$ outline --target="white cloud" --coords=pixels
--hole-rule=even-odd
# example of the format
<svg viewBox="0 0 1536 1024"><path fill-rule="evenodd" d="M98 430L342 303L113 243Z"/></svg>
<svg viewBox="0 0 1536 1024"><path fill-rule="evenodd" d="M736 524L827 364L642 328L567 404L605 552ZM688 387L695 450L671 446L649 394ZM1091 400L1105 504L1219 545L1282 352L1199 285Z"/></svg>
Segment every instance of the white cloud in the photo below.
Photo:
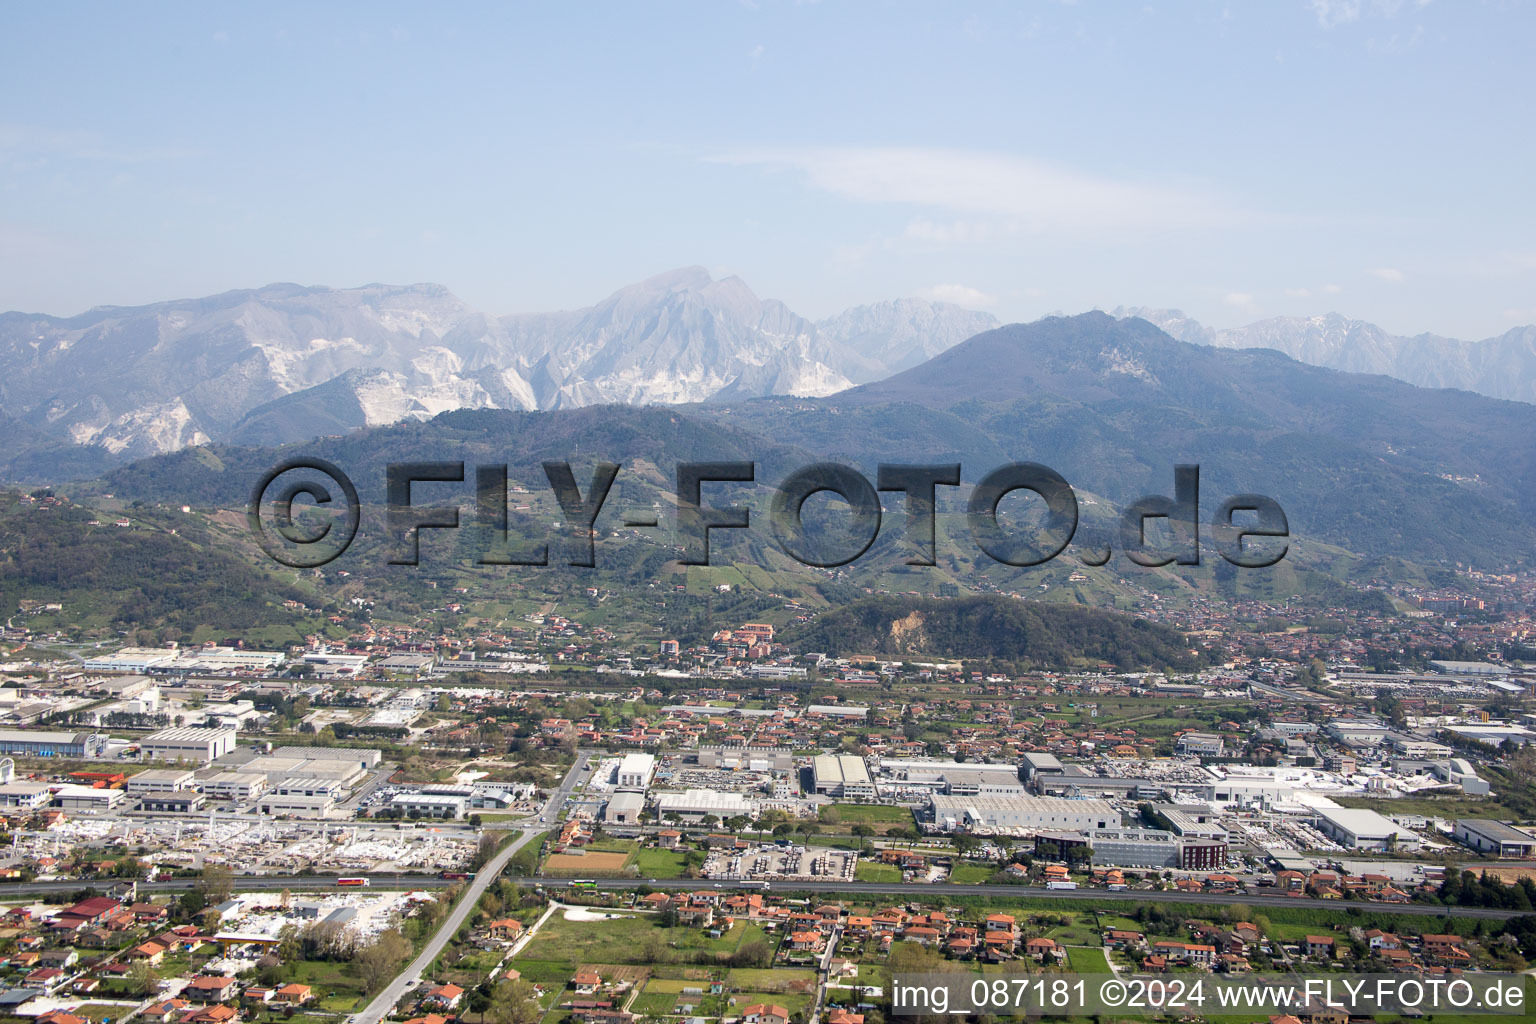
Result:
<svg viewBox="0 0 1536 1024"><path fill-rule="evenodd" d="M1254 303L1254 297L1251 293L1237 292L1231 292L1226 295L1223 300L1226 304L1234 307L1247 309L1253 307Z"/></svg>
<svg viewBox="0 0 1536 1024"><path fill-rule="evenodd" d="M1297 288L1285 288L1285 295L1295 298L1303 298L1311 296L1310 289L1302 286Z"/></svg>
<svg viewBox="0 0 1536 1024"><path fill-rule="evenodd" d="M996 304L997 297L976 288L961 284L950 283L935 285L919 290L919 296L934 301L945 302L967 307L989 307Z"/></svg>
<svg viewBox="0 0 1536 1024"><path fill-rule="evenodd" d="M1400 269L1389 267L1373 268L1368 272L1373 276L1383 281L1391 283L1401 283L1404 279L1404 274Z"/></svg>
<svg viewBox="0 0 1536 1024"><path fill-rule="evenodd" d="M1339 294L1342 290L1341 286L1331 283L1329 284L1325 284L1320 290L1325 294L1333 295L1334 294Z"/></svg>
<svg viewBox="0 0 1536 1024"><path fill-rule="evenodd" d="M1326 29L1359 20L1361 12L1361 3L1357 0L1310 0L1309 6L1317 18L1319 25Z"/></svg>
<svg viewBox="0 0 1536 1024"><path fill-rule="evenodd" d="M1367 16L1374 16L1390 19L1396 18L1404 6L1403 0L1309 0L1307 6L1315 15L1321 28L1330 29L1340 25L1356 22ZM1417 0L1415 6L1421 8L1428 5L1428 0Z"/></svg>
<svg viewBox="0 0 1536 1024"><path fill-rule="evenodd" d="M1255 220L1255 216L1212 194L1209 188L1189 188L1109 179L1025 157L964 150L906 147L786 147L737 149L705 158L711 162L800 172L812 187L861 202L926 206L967 214L1014 218L1022 230L1151 229L1228 226Z"/></svg>

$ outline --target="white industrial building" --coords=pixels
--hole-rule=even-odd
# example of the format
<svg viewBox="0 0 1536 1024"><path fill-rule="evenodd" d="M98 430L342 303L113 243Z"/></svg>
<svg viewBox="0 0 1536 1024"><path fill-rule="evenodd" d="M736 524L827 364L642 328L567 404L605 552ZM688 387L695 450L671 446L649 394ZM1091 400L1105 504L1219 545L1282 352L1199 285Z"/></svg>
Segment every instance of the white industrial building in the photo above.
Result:
<svg viewBox="0 0 1536 1024"><path fill-rule="evenodd" d="M876 790L862 758L850 755L820 755L813 758L814 792L836 798L853 799L871 799L875 797Z"/></svg>
<svg viewBox="0 0 1536 1024"><path fill-rule="evenodd" d="M319 677L356 677L367 664L368 659L366 655L355 655L327 652L311 652L303 655L302 662L313 669Z"/></svg>
<svg viewBox="0 0 1536 1024"><path fill-rule="evenodd" d="M174 648L157 648L125 647L115 652L86 659L81 667L87 672L109 671L143 673L155 670L167 670L175 664L180 652Z"/></svg>
<svg viewBox="0 0 1536 1024"><path fill-rule="evenodd" d="M653 754L636 752L625 755L619 766L617 774L617 789L622 790L643 791L649 787L656 769L656 758Z"/></svg>
<svg viewBox="0 0 1536 1024"><path fill-rule="evenodd" d="M207 798L195 790L186 790L150 792L143 795L139 803L139 810L146 812L191 814L202 810Z"/></svg>
<svg viewBox="0 0 1536 1024"><path fill-rule="evenodd" d="M367 770L378 766L382 758L381 750L374 748L304 746L286 745L275 748L270 755L277 757L304 758L313 761L355 762L360 770Z"/></svg>
<svg viewBox="0 0 1536 1024"><path fill-rule="evenodd" d="M211 799L244 804L255 800L266 793L268 788L268 779L264 773L245 771L223 771L204 779L202 783L202 792Z"/></svg>
<svg viewBox="0 0 1536 1024"><path fill-rule="evenodd" d="M642 794L632 791L622 791L616 793L608 802L604 811L604 821L609 824L626 825L635 825L639 823L641 812L644 806L644 798Z"/></svg>
<svg viewBox="0 0 1536 1024"><path fill-rule="evenodd" d="M428 818L455 819L463 817L470 802L470 798L464 794L411 792L398 794L391 799L390 806L405 814Z"/></svg>
<svg viewBox="0 0 1536 1024"><path fill-rule="evenodd" d="M1458 819L1453 825L1453 838L1476 851L1499 857L1527 858L1536 855L1536 834L1504 822L1488 819Z"/></svg>
<svg viewBox="0 0 1536 1024"><path fill-rule="evenodd" d="M930 805L935 825L947 831L963 831L979 827L1009 830L1084 830L1116 828L1121 824L1120 815L1108 801L1092 799L1083 800L1041 796L956 796L934 795Z"/></svg>
<svg viewBox="0 0 1536 1024"><path fill-rule="evenodd" d="M281 795L269 794L261 799L257 806L261 814L276 817L303 818L316 819L326 817L335 805L334 799L325 795L309 796L298 794Z"/></svg>
<svg viewBox="0 0 1536 1024"><path fill-rule="evenodd" d="M967 770L945 771L942 779L943 793L952 796L1025 796L1026 790L1015 774Z"/></svg>
<svg viewBox="0 0 1536 1024"><path fill-rule="evenodd" d="M100 757L105 749L106 736L98 733L80 733L40 730L0 729L0 755L91 758Z"/></svg>
<svg viewBox="0 0 1536 1024"><path fill-rule="evenodd" d="M52 800L52 790L48 784L36 782L14 781L0 785L0 807L34 810L47 806Z"/></svg>
<svg viewBox="0 0 1536 1024"><path fill-rule="evenodd" d="M54 787L52 805L62 809L88 813L104 813L115 809L126 800L126 793L122 790L71 784Z"/></svg>
<svg viewBox="0 0 1536 1024"><path fill-rule="evenodd" d="M173 769L155 769L151 768L129 777L125 784L126 792L131 796L141 796L148 793L170 792L193 788L195 781L195 775L191 770Z"/></svg>
<svg viewBox="0 0 1536 1024"><path fill-rule="evenodd" d="M662 816L673 814L683 817L699 818L708 815L722 819L739 815L756 815L757 803L740 793L702 789L689 789L681 792L668 792L658 795L656 799L657 813Z"/></svg>
<svg viewBox="0 0 1536 1024"><path fill-rule="evenodd" d="M233 751L236 747L238 734L233 728L170 728L161 730L142 739L140 745L142 759L148 761L184 762L207 764Z"/></svg>
<svg viewBox="0 0 1536 1024"><path fill-rule="evenodd" d="M701 767L760 772L780 771L787 772L793 770L793 751L785 747L711 745L699 747L696 760Z"/></svg>
<svg viewBox="0 0 1536 1024"><path fill-rule="evenodd" d="M1316 807L1319 829L1346 848L1384 851L1390 848L1407 851L1419 848L1421 841L1417 835L1372 810L1360 808Z"/></svg>
<svg viewBox="0 0 1536 1024"><path fill-rule="evenodd" d="M271 785L269 792L278 795L298 795L313 796L322 795L337 799L343 795L347 787L339 779L333 778L296 776L285 778Z"/></svg>

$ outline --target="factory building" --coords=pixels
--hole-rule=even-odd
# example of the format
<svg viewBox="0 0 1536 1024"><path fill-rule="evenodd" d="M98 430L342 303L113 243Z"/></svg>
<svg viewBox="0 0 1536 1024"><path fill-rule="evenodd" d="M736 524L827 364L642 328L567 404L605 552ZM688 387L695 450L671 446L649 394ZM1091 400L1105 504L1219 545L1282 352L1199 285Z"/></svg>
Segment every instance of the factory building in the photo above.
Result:
<svg viewBox="0 0 1536 1024"><path fill-rule="evenodd" d="M1419 838L1409 830L1398 825L1376 812L1368 809L1334 807L1316 809L1319 829L1346 848L1385 851L1389 849L1414 850L1421 845Z"/></svg>
<svg viewBox="0 0 1536 1024"><path fill-rule="evenodd" d="M1027 792L1016 776L1002 773L970 770L945 771L943 778L943 792L950 796L1022 796Z"/></svg>
<svg viewBox="0 0 1536 1024"><path fill-rule="evenodd" d="M89 786L69 784L54 787L52 806L62 809L85 813L105 813L113 810L126 801L126 794L123 790L103 788L99 789Z"/></svg>
<svg viewBox="0 0 1536 1024"><path fill-rule="evenodd" d="M653 754L636 752L625 755L620 763L617 774L617 789L644 792L649 786L654 776L656 768L656 758Z"/></svg>
<svg viewBox="0 0 1536 1024"><path fill-rule="evenodd" d="M125 788L128 795L137 797L152 793L172 792L194 788L196 776L192 771L177 769L147 769L126 779Z"/></svg>
<svg viewBox="0 0 1536 1024"><path fill-rule="evenodd" d="M231 728L169 728L153 733L140 741L141 757L146 761L182 762L207 764L232 752L236 748L238 732Z"/></svg>
<svg viewBox="0 0 1536 1024"><path fill-rule="evenodd" d="M931 798L930 809L936 826L947 831L962 831L978 828L1013 830L1087 830L1112 828L1120 825L1120 815L1107 801L1093 799L1075 800L1037 796L991 797L957 797L936 795Z"/></svg>
<svg viewBox="0 0 1536 1024"><path fill-rule="evenodd" d="M302 758L314 761L347 762L356 762L358 768L364 771L378 767L382 759L382 752L376 748L333 747L311 746L285 746L278 747L271 751L272 756L288 758Z"/></svg>
<svg viewBox="0 0 1536 1024"><path fill-rule="evenodd" d="M1453 834L1455 839L1474 850L1503 858L1528 858L1536 855L1536 834L1503 822L1487 819L1459 819L1454 823Z"/></svg>
<svg viewBox="0 0 1536 1024"><path fill-rule="evenodd" d="M703 746L698 749L697 762L701 767L762 772L778 771L787 772L793 770L793 753L790 748L761 746Z"/></svg>
<svg viewBox="0 0 1536 1024"><path fill-rule="evenodd" d="M178 813L186 814L201 811L206 803L206 796L192 789L173 791L155 791L146 793L139 801L139 810L147 812Z"/></svg>
<svg viewBox="0 0 1536 1024"><path fill-rule="evenodd" d="M819 794L845 799L871 799L875 797L876 790L862 758L850 755L819 755L813 759L814 791Z"/></svg>
<svg viewBox="0 0 1536 1024"><path fill-rule="evenodd" d="M1181 735L1177 742L1177 749L1179 753L1201 756L1221 757L1225 752L1224 739L1216 734L1197 732L1189 732Z"/></svg>
<svg viewBox="0 0 1536 1024"><path fill-rule="evenodd" d="M46 806L51 802L53 795L49 784L34 782L17 782L13 781L0 785L0 808L15 808L25 810L36 810Z"/></svg>
<svg viewBox="0 0 1536 1024"><path fill-rule="evenodd" d="M1024 782L1038 792L1042 792L1042 785L1048 777L1061 775L1064 770L1062 762L1053 754L1042 752L1028 752L1023 755L1021 770Z"/></svg>
<svg viewBox="0 0 1536 1024"><path fill-rule="evenodd" d="M37 730L0 729L0 755L13 756L91 758L100 757L105 747L106 737L100 734Z"/></svg>
<svg viewBox="0 0 1536 1024"><path fill-rule="evenodd" d="M644 798L641 793L630 791L622 791L615 794L608 802L604 811L604 820L606 824L625 825L639 825L640 814L644 806Z"/></svg>
<svg viewBox="0 0 1536 1024"><path fill-rule="evenodd" d="M661 793L656 800L657 813L661 816L673 814L683 818L701 818L707 815L722 819L739 815L755 815L757 808L756 803L739 793L701 789L689 789L684 791Z"/></svg>
<svg viewBox="0 0 1536 1024"><path fill-rule="evenodd" d="M1092 865L1133 869L1174 869L1191 871L1210 870L1222 867L1226 862L1227 846L1224 842L1202 839L1186 839L1166 830L1137 827L1122 827L1081 831L1042 831L1036 835L1036 853L1042 852L1042 845L1048 843L1056 847L1055 859L1066 859L1072 847L1088 847Z"/></svg>
<svg viewBox="0 0 1536 1024"><path fill-rule="evenodd" d="M268 788L267 776L261 772L239 771L221 771L203 780L202 785L203 793L210 799L244 804L255 800L266 793Z"/></svg>
<svg viewBox="0 0 1536 1024"><path fill-rule="evenodd" d="M413 814L423 818L455 819L463 817L471 802L469 796L462 794L413 792L397 794L391 799L390 807L396 809L409 816Z"/></svg>
<svg viewBox="0 0 1536 1024"><path fill-rule="evenodd" d="M326 817L335 805L334 799L325 795L308 796L300 794L290 794L286 795L270 794L261 799L257 807L260 814L275 817L317 819Z"/></svg>

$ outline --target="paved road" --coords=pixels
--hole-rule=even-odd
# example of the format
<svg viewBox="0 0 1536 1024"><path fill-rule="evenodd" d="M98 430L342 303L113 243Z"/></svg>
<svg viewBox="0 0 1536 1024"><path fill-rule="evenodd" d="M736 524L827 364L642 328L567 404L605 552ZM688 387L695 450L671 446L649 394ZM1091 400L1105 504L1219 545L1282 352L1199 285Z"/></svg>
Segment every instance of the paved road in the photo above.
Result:
<svg viewBox="0 0 1536 1024"><path fill-rule="evenodd" d="M553 819L576 783L585 777L590 754L580 754L546 805L537 821L532 820L521 826L521 834L482 866L460 896L453 909L413 961L371 1001L364 1010L348 1018L348 1024L376 1024L389 1014L400 999L421 981L422 976L474 911L483 892L501 873L512 856L523 847L539 838L549 828L546 819Z"/></svg>
<svg viewBox="0 0 1536 1024"><path fill-rule="evenodd" d="M407 968L383 989L365 1009L349 1018L351 1024L376 1024L384 1018L407 991L419 982L424 973L475 909L482 894L501 872L512 856L525 845L540 835L538 830L525 830L517 839L506 846L484 865L471 881L437 931Z"/></svg>

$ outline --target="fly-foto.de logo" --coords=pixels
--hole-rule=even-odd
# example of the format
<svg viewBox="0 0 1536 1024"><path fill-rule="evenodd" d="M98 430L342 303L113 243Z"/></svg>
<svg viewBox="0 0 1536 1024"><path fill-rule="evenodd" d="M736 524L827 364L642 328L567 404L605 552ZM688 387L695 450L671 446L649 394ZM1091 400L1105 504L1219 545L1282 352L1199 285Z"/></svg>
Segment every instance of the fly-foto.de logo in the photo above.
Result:
<svg viewBox="0 0 1536 1024"><path fill-rule="evenodd" d="M777 546L802 565L826 569L855 562L873 546L883 523L881 492L903 495L904 539L911 548L907 566L936 565L939 489L961 486L961 464L879 464L874 482L852 467L830 462L804 465L775 484L766 520ZM507 466L443 461L391 463L385 473L385 523L391 538L389 565L419 565L422 530L460 529L460 506L417 504L417 485L473 484L473 527L480 536L477 565L550 566L550 536L512 550L509 517L509 475ZM268 556L289 567L311 568L328 564L347 550L360 531L362 507L355 484L338 466L320 458L296 458L277 465L254 484L246 511L251 532ZM963 517L975 547L998 563L1026 568L1048 562L1072 547L1080 523L1078 498L1066 479L1046 465L1022 461L993 468L972 486ZM1201 564L1199 465L1181 463L1174 468L1174 495L1144 495L1121 510L1113 540L1078 545L1073 554L1086 566L1106 565L1117 549L1139 567ZM757 483L756 462L683 462L676 465L672 532L681 565L709 565L712 532L753 529L751 509L741 504L706 504L706 488ZM1289 523L1279 503L1263 494L1239 493L1220 501L1209 520L1211 546L1224 561L1241 568L1272 567L1288 553ZM545 461L541 467L561 513L564 565L595 567L597 526L623 466L599 461L584 487L567 461ZM808 499L826 492L846 502L840 529L810 531L803 515ZM1007 525L998 510L1005 497L1017 492L1028 492L1043 502L1043 514L1028 528ZM620 512L623 527L661 529L661 517L650 506ZM302 498L313 507L339 513L331 518L301 523L294 508ZM1166 520L1165 538L1154 544L1148 525Z"/></svg>

